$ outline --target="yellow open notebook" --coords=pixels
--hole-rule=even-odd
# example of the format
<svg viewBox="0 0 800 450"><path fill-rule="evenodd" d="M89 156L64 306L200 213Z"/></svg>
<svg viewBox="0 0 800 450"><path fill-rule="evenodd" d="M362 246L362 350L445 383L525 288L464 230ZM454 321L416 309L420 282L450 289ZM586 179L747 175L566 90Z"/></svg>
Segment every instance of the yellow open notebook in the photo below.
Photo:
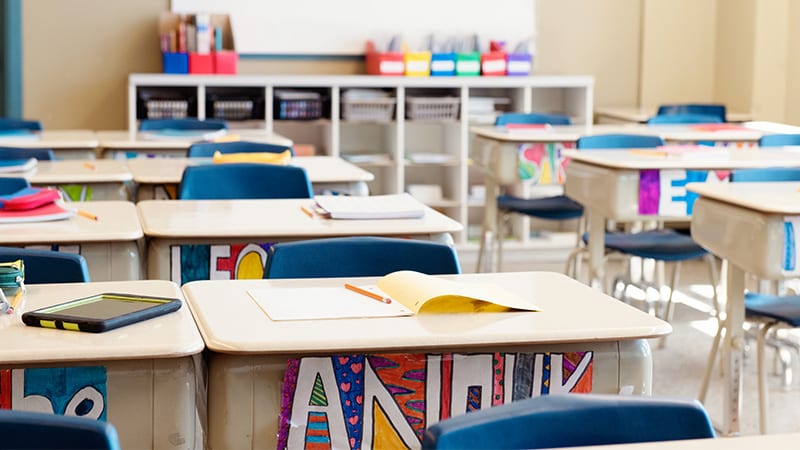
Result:
<svg viewBox="0 0 800 450"><path fill-rule="evenodd" d="M291 150L285 150L284 152L278 153L267 152L231 153L224 154L219 151L215 151L212 158L213 163L217 164L222 163L262 163L280 165L286 165L291 161Z"/></svg>
<svg viewBox="0 0 800 450"><path fill-rule="evenodd" d="M532 302L491 283L473 283L449 280L412 271L398 271L380 278L377 285L358 285L358 287L391 299L389 304L342 287L280 288L251 290L247 292L272 321L297 320L308 320L407 316L419 313L449 313L498 312L512 310L522 310L535 311L539 309Z"/></svg>

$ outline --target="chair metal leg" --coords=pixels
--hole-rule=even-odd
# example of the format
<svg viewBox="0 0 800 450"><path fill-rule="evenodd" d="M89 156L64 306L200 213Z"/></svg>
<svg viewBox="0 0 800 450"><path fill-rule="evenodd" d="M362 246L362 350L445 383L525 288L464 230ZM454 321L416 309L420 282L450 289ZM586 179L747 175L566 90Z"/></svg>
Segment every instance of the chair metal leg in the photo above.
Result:
<svg viewBox="0 0 800 450"><path fill-rule="evenodd" d="M681 265L680 261L677 261L674 267L669 287L670 291L665 306L663 318L666 321L671 323L674 310L673 303L673 298L674 292L677 287ZM666 343L666 335L659 340L659 348L664 348Z"/></svg>
<svg viewBox="0 0 800 450"><path fill-rule="evenodd" d="M714 317L720 322L720 313L721 309L719 301L718 286L718 282L719 280L717 276L716 261L714 256L710 253L705 256L708 263L709 269L709 276L711 283L712 292L712 296L714 311Z"/></svg>
<svg viewBox="0 0 800 450"><path fill-rule="evenodd" d="M503 211L498 210L497 217L496 234L497 252L497 264L495 268L492 268L492 271L500 272L502 271L503 249L503 243L505 236L505 228L509 215Z"/></svg>
<svg viewBox="0 0 800 450"><path fill-rule="evenodd" d="M726 329L726 325L725 321L718 321L718 329L715 335L710 349L705 372L701 384L700 391L698 395L698 399L701 403L705 403L705 401L710 381L716 361L722 339L722 336Z"/></svg>
<svg viewBox="0 0 800 450"><path fill-rule="evenodd" d="M765 361L765 349L766 335L776 323L774 322L762 325L757 337L757 359L758 381L759 405L759 426L761 434L767 434L768 430L767 404L768 400L767 398L768 394Z"/></svg>

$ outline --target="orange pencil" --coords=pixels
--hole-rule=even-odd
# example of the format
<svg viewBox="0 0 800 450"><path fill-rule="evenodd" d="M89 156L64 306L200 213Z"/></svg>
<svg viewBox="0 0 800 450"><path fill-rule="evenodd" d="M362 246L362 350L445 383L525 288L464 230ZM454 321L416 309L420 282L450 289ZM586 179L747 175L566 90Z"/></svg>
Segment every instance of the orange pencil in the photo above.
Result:
<svg viewBox="0 0 800 450"><path fill-rule="evenodd" d="M91 170L96 170L96 166L92 163L87 161L82 164L87 168Z"/></svg>
<svg viewBox="0 0 800 450"><path fill-rule="evenodd" d="M78 215L82 216L91 220L98 221L98 217L95 215L86 211L78 209L77 212Z"/></svg>
<svg viewBox="0 0 800 450"><path fill-rule="evenodd" d="M344 287L349 290L353 291L368 297L379 301L388 304L389 304L393 301L390 298L382 296L378 294L359 287L348 283L345 283Z"/></svg>
<svg viewBox="0 0 800 450"><path fill-rule="evenodd" d="M300 208L304 214L306 214L308 217L313 218L314 216L312 211L306 207L302 205L301 204Z"/></svg>

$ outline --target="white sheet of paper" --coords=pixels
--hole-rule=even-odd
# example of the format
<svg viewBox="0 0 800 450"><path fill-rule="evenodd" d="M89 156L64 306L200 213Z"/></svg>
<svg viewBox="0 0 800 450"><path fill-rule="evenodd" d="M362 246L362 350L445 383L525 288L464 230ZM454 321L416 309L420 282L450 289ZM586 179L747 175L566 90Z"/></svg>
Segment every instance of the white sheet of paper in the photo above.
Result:
<svg viewBox="0 0 800 450"><path fill-rule="evenodd" d="M331 319L406 316L414 314L398 302L394 302L387 304L347 289L343 287L296 288L277 288L271 289L249 290L248 293L270 319L274 321ZM358 286L377 292L377 287L373 286Z"/></svg>

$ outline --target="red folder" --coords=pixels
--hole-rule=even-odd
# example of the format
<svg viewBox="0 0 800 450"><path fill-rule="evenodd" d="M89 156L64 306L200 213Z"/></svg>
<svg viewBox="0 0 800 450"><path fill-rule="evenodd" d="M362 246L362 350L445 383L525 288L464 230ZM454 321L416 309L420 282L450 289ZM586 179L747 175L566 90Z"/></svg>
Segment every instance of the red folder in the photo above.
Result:
<svg viewBox="0 0 800 450"><path fill-rule="evenodd" d="M9 195L4 195L0 196L0 209L7 211L16 211L29 210L60 200L61 196L58 190L52 189L32 187L28 187Z"/></svg>

